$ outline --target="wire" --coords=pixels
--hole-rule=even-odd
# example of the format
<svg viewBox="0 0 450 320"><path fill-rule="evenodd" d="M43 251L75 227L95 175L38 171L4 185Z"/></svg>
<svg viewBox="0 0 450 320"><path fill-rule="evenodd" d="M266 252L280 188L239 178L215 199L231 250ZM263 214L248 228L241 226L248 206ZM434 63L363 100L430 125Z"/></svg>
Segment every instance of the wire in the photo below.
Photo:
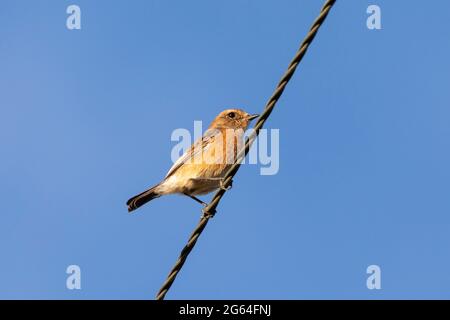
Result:
<svg viewBox="0 0 450 320"><path fill-rule="evenodd" d="M218 204L232 182L232 179L239 169L242 161L247 154L252 144L257 137L261 128L269 117L275 106L304 56L309 47L334 4L337 0L327 0L323 6L318 17L317 17L303 41L301 45L278 84L274 92L267 102L263 112L258 118L251 134L247 137L244 148L238 154L234 163L224 176L222 184L224 188L219 189L215 194L211 201L203 210L204 213L197 226L191 235L186 245L181 252L179 257L156 296L156 300L163 300L182 268L188 256L194 247L198 239L211 218L215 215Z"/></svg>

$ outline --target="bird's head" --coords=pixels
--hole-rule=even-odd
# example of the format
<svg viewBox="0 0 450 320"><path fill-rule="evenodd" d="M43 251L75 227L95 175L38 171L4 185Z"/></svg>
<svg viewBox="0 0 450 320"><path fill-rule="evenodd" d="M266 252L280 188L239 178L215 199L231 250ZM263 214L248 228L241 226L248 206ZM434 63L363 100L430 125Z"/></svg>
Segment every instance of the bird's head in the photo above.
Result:
<svg viewBox="0 0 450 320"><path fill-rule="evenodd" d="M210 125L210 129L241 129L246 130L251 120L256 118L260 115L254 114L250 114L240 109L228 109L221 112L214 120Z"/></svg>

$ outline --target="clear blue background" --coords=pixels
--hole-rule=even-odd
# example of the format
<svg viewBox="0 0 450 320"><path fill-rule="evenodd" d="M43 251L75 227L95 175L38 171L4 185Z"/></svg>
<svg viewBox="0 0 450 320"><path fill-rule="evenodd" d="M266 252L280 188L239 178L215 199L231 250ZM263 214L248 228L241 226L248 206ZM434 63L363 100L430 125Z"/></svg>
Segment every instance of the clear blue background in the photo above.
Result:
<svg viewBox="0 0 450 320"><path fill-rule="evenodd" d="M269 1L243 0L224 1L24 1L2 1L0 13L0 201L0 298L88 299L97 298L153 299L201 215L199 205L185 197L173 196L158 199L130 216L126 211L125 200L160 180L171 166L171 132L176 128L193 128L194 119L209 123L219 111L228 107L241 107L251 112L260 112L323 3L316 0ZM265 298L269 299L338 298L450 298L450 89L450 44L448 21L449 1L376 1L338 1L265 127L280 129L280 172L274 176L260 176L258 165L244 165L236 176L233 189L227 193L166 298L175 299ZM74 2L82 9L82 30L69 31L66 27L66 7ZM82 269L82 290L66 290L66 266L77 263ZM382 8L382 30L372 31L366 28L367 6L375 2ZM382 268L382 290L366 289L366 268L373 263Z"/></svg>

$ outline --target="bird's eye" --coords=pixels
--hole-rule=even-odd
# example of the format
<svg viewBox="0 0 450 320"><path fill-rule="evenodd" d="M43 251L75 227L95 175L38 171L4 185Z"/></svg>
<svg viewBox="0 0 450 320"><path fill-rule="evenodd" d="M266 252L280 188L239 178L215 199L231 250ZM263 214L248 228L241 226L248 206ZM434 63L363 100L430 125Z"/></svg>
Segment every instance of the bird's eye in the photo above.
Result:
<svg viewBox="0 0 450 320"><path fill-rule="evenodd" d="M230 112L229 114L228 112L228 117L232 119L235 118L235 113L234 112Z"/></svg>

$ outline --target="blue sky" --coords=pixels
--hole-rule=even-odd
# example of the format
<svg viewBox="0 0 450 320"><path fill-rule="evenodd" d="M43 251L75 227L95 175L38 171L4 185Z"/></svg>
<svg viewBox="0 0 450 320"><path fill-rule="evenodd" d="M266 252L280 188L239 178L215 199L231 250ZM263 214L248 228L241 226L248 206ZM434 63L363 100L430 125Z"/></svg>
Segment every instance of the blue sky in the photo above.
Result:
<svg viewBox="0 0 450 320"><path fill-rule="evenodd" d="M229 107L240 107L252 113L260 112L321 7L321 0L240 1L38 1L6 0L0 11L0 191L1 207L0 240L0 298L77 299L153 299L201 215L199 205L186 197L172 196L158 199L129 216L124 203L128 198L160 180L171 166L171 132L177 128L193 129L193 120L211 121L218 112ZM339 299L450 298L450 138L449 42L447 13L450 9L449 1L338 1L265 127L280 129L280 171L274 176L260 176L258 165L244 165L235 178L233 189L227 193L166 298L171 299ZM66 7L72 3L82 7L82 29L70 31L66 28ZM366 29L367 5L378 4L382 11L382 30ZM67 290L65 268L72 264L80 265L82 290ZM366 268L374 263L382 269L381 290L366 289Z"/></svg>

